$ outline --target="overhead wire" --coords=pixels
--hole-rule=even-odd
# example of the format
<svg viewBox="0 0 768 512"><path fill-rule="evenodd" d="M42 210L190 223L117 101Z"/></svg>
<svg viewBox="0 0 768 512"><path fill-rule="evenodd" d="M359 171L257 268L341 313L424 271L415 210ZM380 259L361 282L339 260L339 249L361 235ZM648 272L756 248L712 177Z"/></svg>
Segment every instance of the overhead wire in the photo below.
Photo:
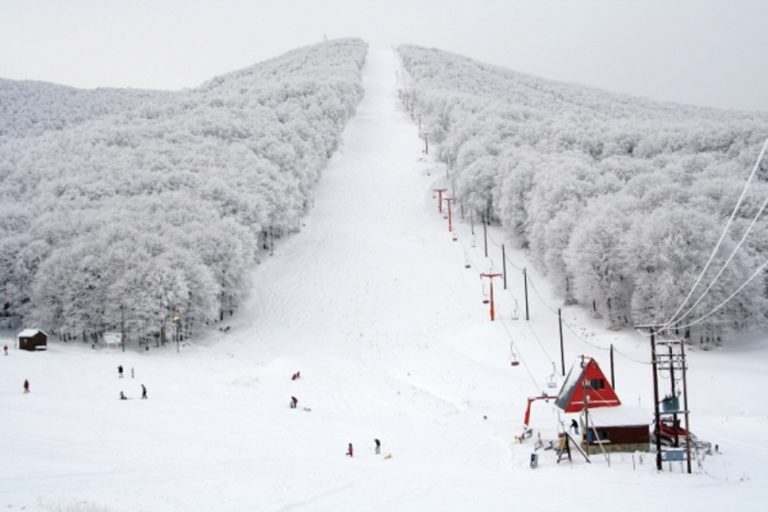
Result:
<svg viewBox="0 0 768 512"><path fill-rule="evenodd" d="M768 266L768 259L739 287L739 288L717 306L708 313L691 322L684 325L675 326L680 329L689 327L697 324L703 321L707 318L715 313L727 304L731 300Z"/></svg>
<svg viewBox="0 0 768 512"><path fill-rule="evenodd" d="M693 305L690 306L672 325L679 323L701 302L709 291L715 284L730 263L749 234L751 230L761 215L768 204L768 197L766 199L737 244L727 259L723 264L718 272L713 278L706 289L702 293Z"/></svg>
<svg viewBox="0 0 768 512"><path fill-rule="evenodd" d="M537 392L541 391L543 388L539 386L539 385L532 373L527 363L521 354L519 349L517 349L515 356L520 360L529 376ZM514 347L517 347L512 336L511 332L503 319L500 315L499 319L511 342Z"/></svg>
<svg viewBox="0 0 768 512"><path fill-rule="evenodd" d="M611 348L598 345L588 340L579 334L567 321L560 318L560 320L575 337L587 345L600 350L609 351ZM557 311L548 304L536 287L534 281L529 274L528 278L528 282L531 286L531 288L538 297L542 304L554 314L557 315ZM641 364L650 364L650 363L638 360L618 350L614 346L614 352L631 361Z"/></svg>
<svg viewBox="0 0 768 512"><path fill-rule="evenodd" d="M562 322L571 333L579 340L587 345L600 350L609 351L611 348L604 347L591 342L579 334L568 322L561 319ZM557 316L557 311L551 307L538 290L529 274L526 278L532 289L546 309L551 310L549 311ZM526 322L534 338L537 342L543 353L550 363L555 364L543 344L543 343L530 323ZM465 258L469 259L472 265L477 267L476 261L471 256L471 252L458 234L454 232L453 235L456 237L465 253ZM638 364L649 365L650 362L638 360L613 347L615 353L628 360ZM522 357L518 347L517 351L518 355L534 385L538 390L539 386L529 367ZM517 347L510 330L504 321L502 316L499 318L513 346ZM509 257L505 253L505 260L511 267L517 270L524 271L524 268L517 265L512 262ZM493 245L500 249L501 245L495 239L491 232L487 231L488 237ZM506 289L510 296L516 301L518 301L511 289Z"/></svg>
<svg viewBox="0 0 768 512"><path fill-rule="evenodd" d="M515 341L510 329L501 315L498 318L504 329L514 351L513 356L518 359L525 369L536 391L540 392L542 388L532 372L518 345ZM459 243L465 254L465 258L469 259L472 265L477 267L476 261L471 257L471 252L464 243L463 239L454 230L453 235ZM530 324L528 324L530 329L542 350L545 356L551 363L552 359L546 351L541 341L538 337ZM515 297L511 290L507 290L513 298ZM491 266L493 261L491 258Z"/></svg>
<svg viewBox="0 0 768 512"><path fill-rule="evenodd" d="M687 295L673 315L663 325L659 331L667 330L672 323L676 320L678 315L682 310L697 288L719 249L726 234L745 196L751 182L759 167L759 165L768 147L768 139L766 139L753 168L743 188L739 198L719 238L708 259Z"/></svg>

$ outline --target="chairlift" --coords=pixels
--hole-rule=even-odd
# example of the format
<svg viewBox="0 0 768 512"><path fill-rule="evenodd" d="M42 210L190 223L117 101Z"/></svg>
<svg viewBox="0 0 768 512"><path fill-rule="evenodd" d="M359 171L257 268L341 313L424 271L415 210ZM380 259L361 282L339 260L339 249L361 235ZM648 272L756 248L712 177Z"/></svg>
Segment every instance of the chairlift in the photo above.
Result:
<svg viewBox="0 0 768 512"><path fill-rule="evenodd" d="M465 264L464 262L464 267L467 269L471 268L471 265L468 253L466 252L465 252L464 256Z"/></svg>
<svg viewBox="0 0 768 512"><path fill-rule="evenodd" d="M554 362L552 362L553 371L551 375L548 377L547 382L547 387L550 388L555 388L557 387L556 374L556 367Z"/></svg>
<svg viewBox="0 0 768 512"><path fill-rule="evenodd" d="M488 293L486 289L485 284L483 284L482 287L483 300L482 301L483 304L489 304L490 301L488 297Z"/></svg>
<svg viewBox="0 0 768 512"><path fill-rule="evenodd" d="M476 243L476 238L474 234L473 232L473 234L471 243L471 247L474 248L475 248L477 244Z"/></svg>
<svg viewBox="0 0 768 512"><path fill-rule="evenodd" d="M516 353L514 342L510 341L510 363L512 367L517 367L520 363L517 356L517 351Z"/></svg>
<svg viewBox="0 0 768 512"><path fill-rule="evenodd" d="M511 319L513 320L517 320L519 319L518 306L517 299L514 299L514 307L511 314Z"/></svg>
<svg viewBox="0 0 768 512"><path fill-rule="evenodd" d="M454 231L452 234L452 239L454 242L459 240L458 239L458 238Z"/></svg>

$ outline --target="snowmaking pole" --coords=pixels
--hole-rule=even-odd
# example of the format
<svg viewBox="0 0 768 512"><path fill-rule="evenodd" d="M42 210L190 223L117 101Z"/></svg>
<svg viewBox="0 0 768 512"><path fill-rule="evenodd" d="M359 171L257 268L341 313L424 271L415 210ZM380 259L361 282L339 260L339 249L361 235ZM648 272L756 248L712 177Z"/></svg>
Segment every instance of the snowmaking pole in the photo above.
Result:
<svg viewBox="0 0 768 512"><path fill-rule="evenodd" d="M437 188L432 190L437 193L438 199L438 212L442 214L442 205L443 199L442 194L448 189L444 188Z"/></svg>
<svg viewBox="0 0 768 512"><path fill-rule="evenodd" d="M670 374L671 396L676 398L675 373L675 359L674 350L672 344L668 344L669 370ZM673 415L673 424L675 428L674 437L674 447L678 449L680 445L679 434L679 430L677 427L679 420L678 416L675 412Z"/></svg>
<svg viewBox="0 0 768 512"><path fill-rule="evenodd" d="M490 284L490 317L491 321L495 321L495 309L493 287L493 278L497 277L501 277L501 273L482 273L480 275L482 279L484 277L489 278Z"/></svg>
<svg viewBox="0 0 768 512"><path fill-rule="evenodd" d="M424 131L423 135L425 146L425 150L424 148L425 155L428 155L429 153L428 133Z"/></svg>
<svg viewBox="0 0 768 512"><path fill-rule="evenodd" d="M656 466L658 471L662 471L661 433L660 415L659 404L658 371L657 365L658 363L656 349L655 330L656 326L648 326L650 333L653 383L654 401L655 434L656 456Z"/></svg>
<svg viewBox="0 0 768 512"><path fill-rule="evenodd" d="M583 369L582 380L583 408L584 421L583 434L585 442L585 451L589 456L589 416L588 407L589 397L587 391L589 386L587 381L586 374L585 359L583 355L581 357L581 365Z"/></svg>
<svg viewBox="0 0 768 512"><path fill-rule="evenodd" d="M484 246L484 252L486 259L488 256L488 251L487 230L487 224L488 220L485 214L483 216L483 224Z"/></svg>
<svg viewBox="0 0 768 512"><path fill-rule="evenodd" d="M506 263L505 244L501 244L502 254L502 264L503 282L504 290L507 290L507 278Z"/></svg>
<svg viewBox="0 0 768 512"><path fill-rule="evenodd" d="M564 349L564 342L563 338L562 319L561 310L562 309L558 308L559 335L560 344L561 362L561 366L562 376L565 376Z"/></svg>
<svg viewBox="0 0 768 512"><path fill-rule="evenodd" d="M523 268L522 273L523 273L524 281L524 289L525 303L526 321L530 320L529 319L529 309L528 296L527 273L526 268Z"/></svg>
<svg viewBox="0 0 768 512"><path fill-rule="evenodd" d="M691 474L692 470L691 463L691 449L690 426L688 400L687 375L687 365L685 351L685 340L681 339L680 342L680 348L681 364L684 405L684 414L686 435L686 449L687 469L687 473Z"/></svg>

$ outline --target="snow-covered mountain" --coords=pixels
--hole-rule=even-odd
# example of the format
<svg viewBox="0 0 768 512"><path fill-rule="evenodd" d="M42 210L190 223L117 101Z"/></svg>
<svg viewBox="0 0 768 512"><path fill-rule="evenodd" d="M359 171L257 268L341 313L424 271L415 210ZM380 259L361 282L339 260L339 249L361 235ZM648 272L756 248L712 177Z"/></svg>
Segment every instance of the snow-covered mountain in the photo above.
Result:
<svg viewBox="0 0 768 512"><path fill-rule="evenodd" d="M557 286L565 302L580 302L615 329L639 323L663 323L671 318L695 282L735 205L768 132L768 114L706 109L623 96L581 86L544 80L433 49L402 45L399 52L407 72L400 85L430 141L439 143L438 158L449 166L452 190L466 209L501 223L521 247L529 248L536 263ZM677 324L684 334L695 341L718 342L731 332L764 324L767 306L764 273L714 315L705 317L752 275L764 261L768 246L768 223L763 216L709 292ZM693 304L737 245L768 194L768 160L764 162L712 264L688 305Z"/></svg>
<svg viewBox="0 0 768 512"><path fill-rule="evenodd" d="M39 135L48 130L59 130L95 119L131 109L155 99L167 98L171 93L150 90L99 88L92 90L86 90L38 81L19 81L0 79L0 144L7 138L13 138Z"/></svg>
<svg viewBox="0 0 768 512"><path fill-rule="evenodd" d="M533 404L530 420L533 437L519 441L527 398L557 392L562 376L557 310L562 304L522 250L512 248L499 226L488 227L488 258L481 228L455 209L451 234L431 190L446 185L445 166L424 155L415 124L399 107L395 74L400 69L391 49L371 50L362 74L365 95L344 132L343 149L332 156L315 191L315 203L300 232L287 237L252 273L253 292L226 324L226 333L214 327L179 346L123 351L85 344L53 342L45 352L17 351L9 331L9 356L0 355L0 508L16 512L253 511L579 511L763 511L768 483L763 456L768 454L768 403L764 400L768 353L762 332L709 353L692 346L688 356L692 432L719 447L718 453L695 452L692 475L684 473L684 462L669 461L657 472L652 453L638 452L601 453L593 445L590 464L576 452L561 462L551 444L572 419L541 399ZM580 306L563 306L565 362L578 364L581 353L595 358L609 375L609 345L615 345L615 388L622 403L652 416L653 400L648 338L631 330L607 331ZM501 244L507 242L507 287L495 279L495 321L489 321L488 286L478 274L502 270ZM530 320L525 320L521 268L527 268ZM140 399L142 383L148 389L148 400ZM298 408L289 408L290 396L298 398ZM659 382L665 393L672 383L670 379ZM29 380L31 393L23 393L23 381ZM537 455L538 467L530 468L532 453ZM375 453L374 439L381 440L381 453ZM351 442L355 457L344 455Z"/></svg>
<svg viewBox="0 0 768 512"><path fill-rule="evenodd" d="M0 306L3 316L36 324L66 336L93 336L122 324L137 339L158 339L189 332L234 310L249 287L245 274L275 238L299 228L302 217L311 207L314 183L340 142L342 131L361 97L360 72L368 46L358 39L342 39L302 48L254 66L215 78L193 90L132 97L133 108L124 100L101 109L105 96L82 93L82 102L72 102L61 129L40 132L26 129L12 130L0 145ZM44 86L18 84L15 104L22 104ZM35 115L57 113L40 102Z"/></svg>

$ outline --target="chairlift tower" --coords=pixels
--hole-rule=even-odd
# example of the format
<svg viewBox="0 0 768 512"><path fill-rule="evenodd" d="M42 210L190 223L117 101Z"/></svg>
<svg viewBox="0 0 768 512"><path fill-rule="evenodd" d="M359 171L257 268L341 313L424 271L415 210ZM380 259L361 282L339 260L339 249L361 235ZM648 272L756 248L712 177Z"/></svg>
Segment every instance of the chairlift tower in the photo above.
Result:
<svg viewBox="0 0 768 512"><path fill-rule="evenodd" d="M452 232L452 203L455 201L455 197L445 197L444 196L443 201L445 201L447 205L447 210L448 230L450 232Z"/></svg>
<svg viewBox="0 0 768 512"><path fill-rule="evenodd" d="M445 188L436 188L432 190L437 194L438 202L438 212L442 214L443 193L447 191L447 189Z"/></svg>
<svg viewBox="0 0 768 512"><path fill-rule="evenodd" d="M490 283L490 317L491 321L495 321L495 307L494 303L493 282L493 278L500 277L503 275L499 273L481 273L480 276L482 278L488 278Z"/></svg>

